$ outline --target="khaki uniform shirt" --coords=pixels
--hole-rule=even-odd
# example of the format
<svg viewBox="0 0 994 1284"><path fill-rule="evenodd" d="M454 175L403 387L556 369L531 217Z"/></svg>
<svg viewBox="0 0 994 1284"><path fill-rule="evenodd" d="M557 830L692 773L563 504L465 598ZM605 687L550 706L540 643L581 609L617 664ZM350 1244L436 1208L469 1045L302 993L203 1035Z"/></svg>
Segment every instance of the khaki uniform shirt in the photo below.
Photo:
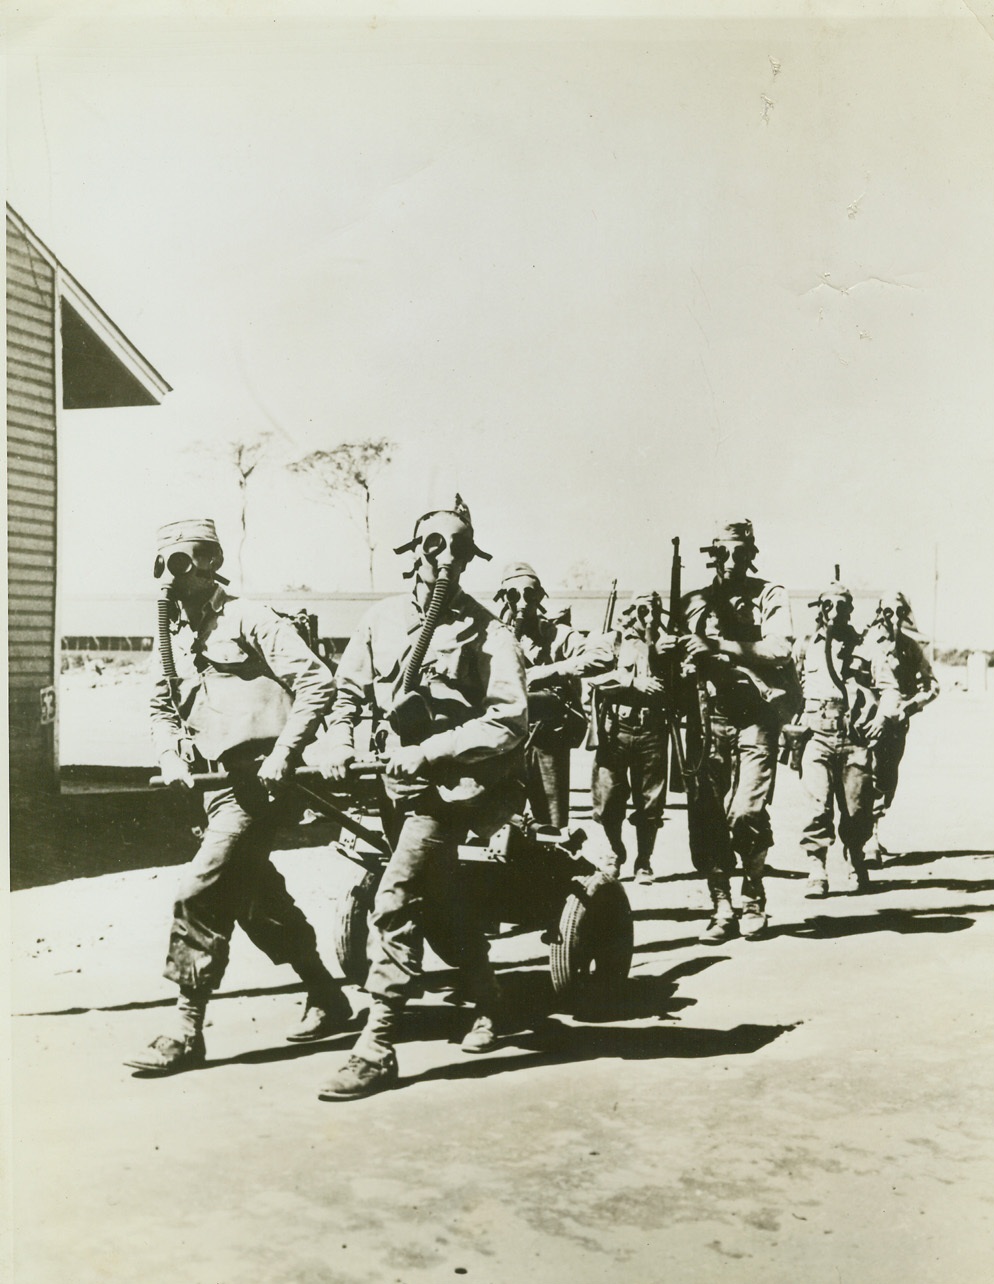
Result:
<svg viewBox="0 0 994 1284"><path fill-rule="evenodd" d="M914 701L913 713L939 696L940 688L923 645L915 639L901 632L891 639L882 629L870 627L859 650L870 663L873 685L879 696L882 713L889 717L898 715L907 701Z"/></svg>
<svg viewBox="0 0 994 1284"><path fill-rule="evenodd" d="M844 689L836 684L829 669L826 652L826 637L824 627L819 626L811 637L799 645L795 653L795 661L802 685L805 704L803 722L813 730L845 729L848 735L859 737L876 708L876 700L870 684L869 666L859 651L860 635L851 625L831 640L832 666Z"/></svg>
<svg viewBox="0 0 994 1284"><path fill-rule="evenodd" d="M178 677L178 699L175 703L157 649L153 660L153 689L150 706L153 748L158 758L170 751L182 751L183 742L192 740L205 759L218 760L228 751L253 742L271 742L290 751L300 751L311 739L334 698L334 680L328 667L310 650L291 622L265 605L241 600L218 587L206 606L200 626L195 630L183 616L173 635L173 658Z"/></svg>
<svg viewBox="0 0 994 1284"><path fill-rule="evenodd" d="M756 694L782 718L794 711L789 707L799 696L799 686L793 660L794 634L789 596L784 586L755 577L748 577L732 592L717 582L683 598L689 632L744 644L763 643L770 657L754 667L722 657L714 657L701 663L701 672L720 713L723 699L735 704Z"/></svg>
<svg viewBox="0 0 994 1284"><path fill-rule="evenodd" d="M458 588L441 612L421 670L418 687L428 698L432 730L419 746L433 768L432 781L456 779L464 772L484 785L504 778L510 765L508 760L523 742L527 732L527 699L522 652L510 630L474 599ZM387 719L402 690L405 667L424 623L424 614L413 595L383 599L367 612L345 650L336 673L337 696L327 722L329 743L347 747L354 745L354 728L366 712L373 718L374 733L379 731L384 750L400 743ZM387 790L397 797L416 791L388 777Z"/></svg>

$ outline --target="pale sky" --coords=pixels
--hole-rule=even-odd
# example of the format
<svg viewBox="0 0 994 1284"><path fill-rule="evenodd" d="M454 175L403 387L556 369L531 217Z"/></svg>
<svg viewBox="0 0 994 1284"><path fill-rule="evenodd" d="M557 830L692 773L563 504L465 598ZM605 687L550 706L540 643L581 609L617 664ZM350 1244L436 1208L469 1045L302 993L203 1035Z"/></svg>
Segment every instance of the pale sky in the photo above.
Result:
<svg viewBox="0 0 994 1284"><path fill-rule="evenodd" d="M826 582L836 561L853 587L904 588L928 631L938 548L938 641L993 647L994 318L994 39L965 4L864 4L863 11L913 13L903 18L399 21L395 3L372 18L332 20L302 6L171 5L52 6L49 21L8 22L7 194L12 204L174 388L161 407L65 413L61 446L61 587L68 594L147 591L156 524L200 512L216 516L235 565L235 479L188 447L279 427L288 455L372 434L399 444L377 495L378 588L399 588L401 563L391 554L420 512L462 492L496 566L471 570L467 583L491 584L503 561L528 559L552 587L581 561L602 581L666 586L671 536L684 539L687 586L707 576L697 550L718 517L753 518L764 572L798 588ZM245 567L248 590L364 588L365 553L358 527L308 495L275 465L252 481ZM763 10L827 12L830 6L769 4Z"/></svg>

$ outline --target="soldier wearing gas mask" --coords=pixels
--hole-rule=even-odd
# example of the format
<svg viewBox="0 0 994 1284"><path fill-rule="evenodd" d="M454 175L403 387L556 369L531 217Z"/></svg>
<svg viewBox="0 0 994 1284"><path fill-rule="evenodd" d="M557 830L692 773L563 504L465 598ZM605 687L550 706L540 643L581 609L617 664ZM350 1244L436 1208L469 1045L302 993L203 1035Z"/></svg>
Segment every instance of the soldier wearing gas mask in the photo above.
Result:
<svg viewBox="0 0 994 1284"><path fill-rule="evenodd" d="M740 934L749 940L761 935L768 924L763 876L767 852L773 840L768 807L773 792L780 728L799 708L800 693L792 655L794 637L787 589L753 574L758 550L750 520L721 524L707 549L715 576L709 585L684 597L683 608L689 633L681 638L681 649L705 689L709 718L702 745L688 745L688 758L700 751L701 765L687 798L689 841L694 866L707 878L714 914L701 939L713 945ZM738 857L743 867L742 904L738 917L732 906L730 880Z"/></svg>
<svg viewBox="0 0 994 1284"><path fill-rule="evenodd" d="M304 642L290 621L266 606L242 601L225 590L226 581L218 572L224 558L213 521L200 519L170 523L159 530L154 573L159 585L159 631L151 709L152 741L166 785L192 789L194 769L217 763L231 783L204 795L206 826L198 853L182 873L175 902L165 975L179 986L176 1028L126 1064L154 1076L201 1066L205 1058L203 1027L207 1000L220 983L228 961L230 940L236 923L274 963L290 963L307 989L303 1020L286 1037L309 1041L343 1029L351 1015L351 1005L319 957L314 932L269 859L279 824L288 818L288 803L279 788L290 776L332 702L335 688L330 672Z"/></svg>
<svg viewBox="0 0 994 1284"><path fill-rule="evenodd" d="M632 804L629 818L636 835L636 856L633 873L637 882L652 882L652 860L659 830L664 822L667 772L668 720L661 657L668 643L661 626L662 606L658 591L634 592L620 619L620 628L599 643L607 657L599 675L590 680L595 743L592 776L593 816L602 826L612 854L611 871L617 876L628 855L622 834L628 802Z"/></svg>
<svg viewBox="0 0 994 1284"><path fill-rule="evenodd" d="M910 718L938 697L940 688L926 652L926 641L917 628L909 601L902 592L892 591L881 596L861 648L871 666L872 680L879 702L873 728L874 829L866 849L868 857L877 862L885 852L879 841L877 826L892 804L896 793L900 765L905 752Z"/></svg>
<svg viewBox="0 0 994 1284"><path fill-rule="evenodd" d="M854 603L850 590L834 581L810 604L818 610L814 633L796 648L795 659L805 702L799 722L805 743L798 768L812 806L800 840L809 860L809 877L805 895L814 899L828 894L827 852L835 838L834 808L838 808L838 836L845 850L847 862L858 891L868 889L863 851L872 829L871 725L878 704L872 688L869 664L859 653L860 635L850 622Z"/></svg>
<svg viewBox="0 0 994 1284"><path fill-rule="evenodd" d="M521 650L511 631L460 587L459 578L473 557L490 558L477 547L469 510L457 494L451 508L426 512L416 523L412 540L394 551L414 553L412 594L383 600L371 608L347 646L336 673L338 693L319 752L326 777L343 780L355 755L354 728L365 715L372 719L372 743L386 755L385 790L396 811L393 851L374 900L369 945L370 968L365 987L372 1000L368 1020L351 1056L319 1093L321 1100L354 1100L393 1086L399 1076L394 1045L400 1016L409 998L420 990L426 924L444 920L448 947L460 961L464 990L475 1002L475 1019L461 1046L465 1052L486 1053L497 1045L494 1021L499 992L482 926L473 920L471 907L456 900L458 847L470 830L487 837L521 810L524 802L521 750L527 731L527 694Z"/></svg>
<svg viewBox="0 0 994 1284"><path fill-rule="evenodd" d="M525 776L530 814L538 824L562 829L569 823L570 750L580 745L586 736L587 722L582 703L581 678L604 670L611 662L611 656L572 627L568 610L554 618L547 615L542 604L547 595L532 566L521 561L505 567L495 600L500 604L500 618L514 631L525 659L529 706L529 731L525 749Z"/></svg>

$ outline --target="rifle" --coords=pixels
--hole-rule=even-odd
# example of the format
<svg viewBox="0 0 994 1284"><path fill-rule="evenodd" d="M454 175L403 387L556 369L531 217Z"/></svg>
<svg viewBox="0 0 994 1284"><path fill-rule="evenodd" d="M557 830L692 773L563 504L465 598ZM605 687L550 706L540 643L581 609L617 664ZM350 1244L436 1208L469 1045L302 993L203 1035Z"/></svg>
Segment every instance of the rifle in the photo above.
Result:
<svg viewBox="0 0 994 1284"><path fill-rule="evenodd" d="M601 632L605 634L611 631L613 624L613 618L616 607L617 599L617 587L618 581L616 577L612 582L606 606L603 624Z"/></svg>
<svg viewBox="0 0 994 1284"><path fill-rule="evenodd" d="M589 712L587 718L587 730L584 742L584 747L590 750L596 749L598 745L598 692L596 686L588 686L589 700ZM616 577L612 581L607 601L601 632L602 636L610 633L613 627L613 621L617 600L617 587L618 581Z"/></svg>
<svg viewBox="0 0 994 1284"><path fill-rule="evenodd" d="M694 676L695 701L686 714L687 731L693 718L697 721L700 744L700 752L695 765L688 765L687 748L681 735L682 660L675 647L670 654L666 677L668 721L672 745L671 764L676 770L669 773L671 786L678 791L681 787L690 799L696 784L696 778L703 765L710 747L711 729L707 690L699 675ZM671 567L669 605L667 632L674 638L686 634L689 628L682 600L682 566L679 537L674 537Z"/></svg>

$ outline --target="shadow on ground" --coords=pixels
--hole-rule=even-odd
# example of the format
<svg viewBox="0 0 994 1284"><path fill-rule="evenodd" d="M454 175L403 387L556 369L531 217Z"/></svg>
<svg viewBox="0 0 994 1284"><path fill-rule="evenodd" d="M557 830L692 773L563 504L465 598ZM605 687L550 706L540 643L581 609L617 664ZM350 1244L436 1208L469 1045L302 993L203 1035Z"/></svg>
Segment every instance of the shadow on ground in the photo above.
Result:
<svg viewBox="0 0 994 1284"><path fill-rule="evenodd" d="M205 822L200 797L162 788L109 793L59 794L38 802L32 810L12 811L10 822L10 878L12 891L69 880L179 864L193 858L200 840L194 830ZM324 846L339 836L339 827L329 821L288 825L281 833L276 846L281 850Z"/></svg>
<svg viewBox="0 0 994 1284"><path fill-rule="evenodd" d="M792 1025L764 1025L742 1024L726 1030L687 1027L653 1026L635 1028L571 1026L550 1022L541 1030L512 1038L514 1052L433 1068L418 1077L401 1081L399 1086L404 1087L427 1081L484 1078L538 1065L554 1065L610 1058L629 1060L642 1059L706 1058L753 1054L796 1027Z"/></svg>

